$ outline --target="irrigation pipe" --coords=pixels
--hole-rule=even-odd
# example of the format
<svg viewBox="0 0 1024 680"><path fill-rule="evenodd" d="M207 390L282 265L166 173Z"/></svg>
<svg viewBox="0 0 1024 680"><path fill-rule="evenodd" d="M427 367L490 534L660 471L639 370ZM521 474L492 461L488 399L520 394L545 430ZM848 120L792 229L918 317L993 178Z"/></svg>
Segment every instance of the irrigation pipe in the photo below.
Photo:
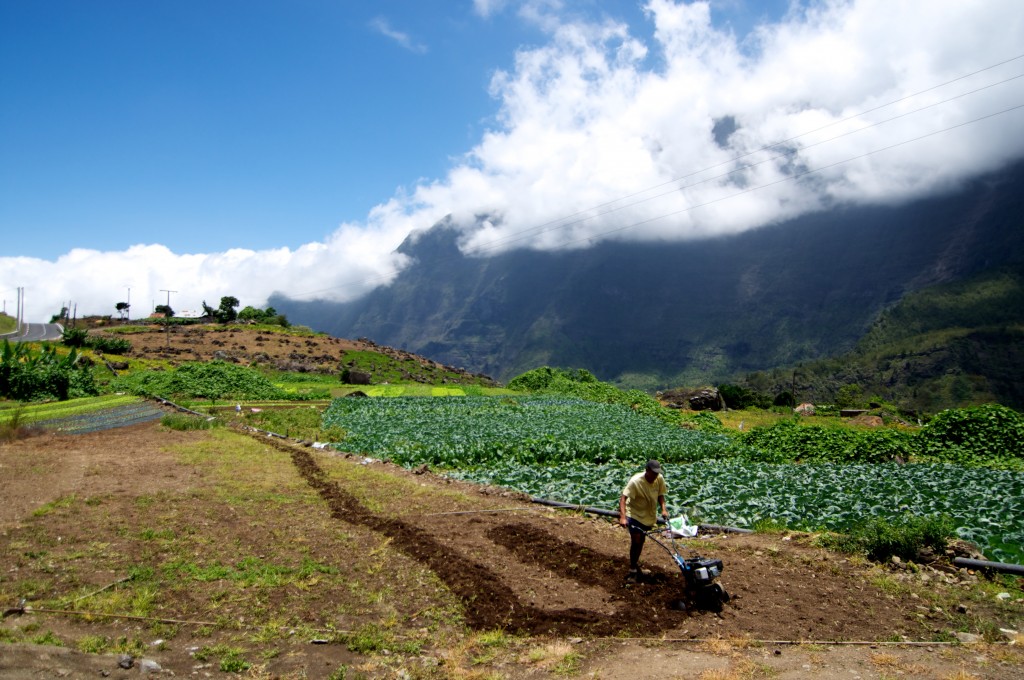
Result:
<svg viewBox="0 0 1024 680"><path fill-rule="evenodd" d="M983 570L989 570L1021 576L1024 576L1024 565L989 561L959 557L953 559L954 566Z"/></svg>
<svg viewBox="0 0 1024 680"><path fill-rule="evenodd" d="M165 398L161 397L154 397L154 399L162 405L171 407L179 411L185 412L193 415L205 418L212 417L207 414L200 413L176 404Z"/></svg>
<svg viewBox="0 0 1024 680"><path fill-rule="evenodd" d="M537 503L543 505L557 508L574 510L602 516L618 518L620 513L613 511L581 505L531 497L531 502ZM752 530L726 526L701 523L699 526L710 530L731 533L749 534L754 533ZM659 519L659 524L663 521Z"/></svg>
<svg viewBox="0 0 1024 680"><path fill-rule="evenodd" d="M70 602L74 603L93 596L122 583L132 580L133 576L127 576L92 592L74 599Z"/></svg>
<svg viewBox="0 0 1024 680"><path fill-rule="evenodd" d="M459 511L452 511L432 513L425 513L417 515L419 516L431 516L454 515L470 514L493 513L505 512L524 511L533 511L533 509L528 507L514 507L512 508L490 509Z"/></svg>
<svg viewBox="0 0 1024 680"><path fill-rule="evenodd" d="M86 611L54 609L44 608L24 607L6 611L5 616L16 614L32 614L37 613L58 614L88 617L112 618L173 624L187 624L205 626L217 626L222 625L214 622L185 620L147 617L132 615L110 614Z"/></svg>
<svg viewBox="0 0 1024 680"><path fill-rule="evenodd" d="M818 645L825 646L958 646L968 644L957 641L868 641L824 640L768 640L739 638L735 639L721 638L674 638L652 637L601 637L594 640L662 642L703 643L732 643L738 645L758 644L768 646L773 645L784 646ZM996 645L1014 645L1009 641L999 641L985 644Z"/></svg>

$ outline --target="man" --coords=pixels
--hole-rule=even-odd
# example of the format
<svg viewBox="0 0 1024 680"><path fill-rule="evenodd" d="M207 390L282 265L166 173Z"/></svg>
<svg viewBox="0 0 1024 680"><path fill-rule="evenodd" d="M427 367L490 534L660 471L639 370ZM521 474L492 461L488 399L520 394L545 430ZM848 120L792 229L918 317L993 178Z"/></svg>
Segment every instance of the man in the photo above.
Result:
<svg viewBox="0 0 1024 680"><path fill-rule="evenodd" d="M619 507L619 525L628 529L631 537L630 554L630 567L627 579L639 580L641 573L639 561L646 537L646 533L657 523L657 511L660 506L662 516L667 520L668 516L665 500L667 486L662 476L660 463L656 460L649 460L644 471L632 476L622 492Z"/></svg>

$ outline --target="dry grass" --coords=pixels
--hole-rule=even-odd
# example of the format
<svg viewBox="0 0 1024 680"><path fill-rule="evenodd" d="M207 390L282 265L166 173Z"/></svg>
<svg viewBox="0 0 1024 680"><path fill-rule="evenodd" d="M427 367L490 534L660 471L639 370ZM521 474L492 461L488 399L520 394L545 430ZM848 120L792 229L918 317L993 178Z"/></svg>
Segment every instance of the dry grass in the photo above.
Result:
<svg viewBox="0 0 1024 680"><path fill-rule="evenodd" d="M942 675L942 680L981 680L981 677L963 669L961 669L955 673L943 676Z"/></svg>
<svg viewBox="0 0 1024 680"><path fill-rule="evenodd" d="M770 677L772 670L749 659L742 658L732 662L729 668L721 669L709 669L704 671L698 676L698 680L750 680L761 677Z"/></svg>
<svg viewBox="0 0 1024 680"><path fill-rule="evenodd" d="M908 662L897 654L887 652L871 653L870 659L873 664L881 669L903 675L906 674L913 676L926 674L928 669L920 664Z"/></svg>
<svg viewBox="0 0 1024 680"><path fill-rule="evenodd" d="M732 637L707 640L701 643L699 648L709 653L717 655L735 655L741 650L748 649L752 644L750 638L740 637Z"/></svg>

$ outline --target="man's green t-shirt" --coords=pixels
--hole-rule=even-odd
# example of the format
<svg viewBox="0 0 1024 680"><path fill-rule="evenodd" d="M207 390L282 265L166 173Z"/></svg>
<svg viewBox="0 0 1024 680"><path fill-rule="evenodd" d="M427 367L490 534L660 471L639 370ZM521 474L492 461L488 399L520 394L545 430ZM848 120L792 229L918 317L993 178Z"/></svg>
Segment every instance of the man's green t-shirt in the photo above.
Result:
<svg viewBox="0 0 1024 680"><path fill-rule="evenodd" d="M621 493L627 500L626 504L627 516L647 526L654 526L657 521L657 514L659 509L658 497L667 495L667 486L662 475L658 475L654 482L647 482L644 471L633 475Z"/></svg>

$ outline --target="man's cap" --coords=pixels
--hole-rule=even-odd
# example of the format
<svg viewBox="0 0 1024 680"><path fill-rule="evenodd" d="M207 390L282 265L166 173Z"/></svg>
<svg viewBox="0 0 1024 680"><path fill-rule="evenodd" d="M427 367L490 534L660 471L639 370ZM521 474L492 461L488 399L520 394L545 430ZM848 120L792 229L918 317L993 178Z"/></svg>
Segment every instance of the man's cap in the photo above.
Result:
<svg viewBox="0 0 1024 680"><path fill-rule="evenodd" d="M657 474L661 474L661 467L660 463L656 460L648 460L646 465L646 469L653 472Z"/></svg>

